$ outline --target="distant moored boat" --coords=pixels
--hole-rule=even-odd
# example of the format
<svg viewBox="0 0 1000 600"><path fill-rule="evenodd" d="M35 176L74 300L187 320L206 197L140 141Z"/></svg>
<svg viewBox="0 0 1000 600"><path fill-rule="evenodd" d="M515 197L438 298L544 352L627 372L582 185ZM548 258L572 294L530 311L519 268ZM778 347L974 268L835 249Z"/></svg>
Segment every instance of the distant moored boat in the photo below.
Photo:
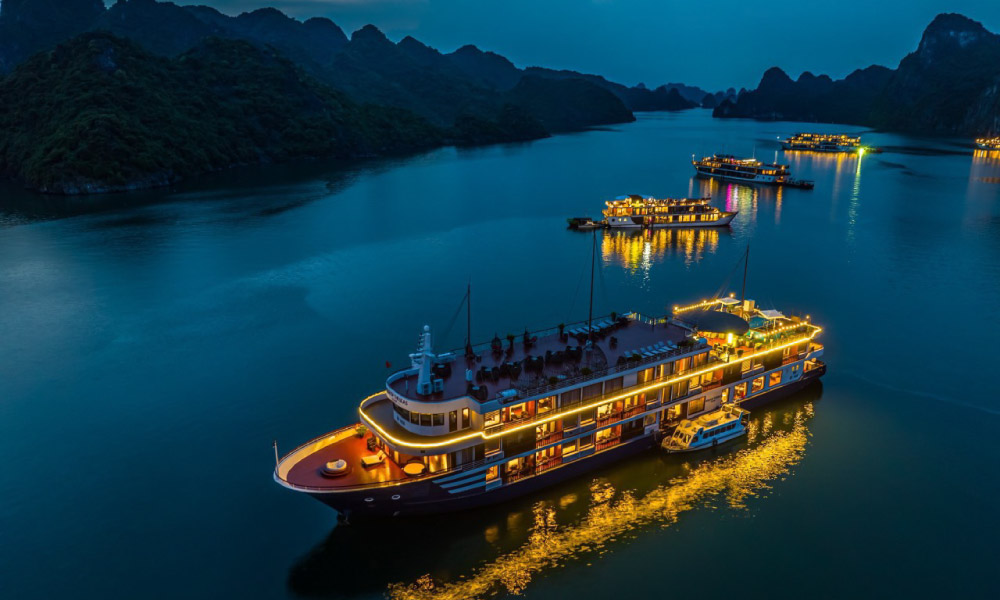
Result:
<svg viewBox="0 0 1000 600"><path fill-rule="evenodd" d="M979 149L986 150L1000 150L1000 135L995 137L983 138L978 138L976 141L976 145Z"/></svg>
<svg viewBox="0 0 1000 600"><path fill-rule="evenodd" d="M856 153L863 152L864 148L860 143L860 137L854 137L842 134L798 133L782 141L782 149L787 150L795 150L837 153Z"/></svg>
<svg viewBox="0 0 1000 600"><path fill-rule="evenodd" d="M670 228L693 227L719 227L729 225L738 212L723 212L710 205L710 198L657 199L652 197L632 194L621 196L606 202L606 208L603 212L608 226L612 228Z"/></svg>
<svg viewBox="0 0 1000 600"><path fill-rule="evenodd" d="M740 158L726 154L715 154L692 162L698 176L749 183L781 186L798 187L811 190L815 184L811 181L791 178L789 166L776 163L764 163L754 158Z"/></svg>

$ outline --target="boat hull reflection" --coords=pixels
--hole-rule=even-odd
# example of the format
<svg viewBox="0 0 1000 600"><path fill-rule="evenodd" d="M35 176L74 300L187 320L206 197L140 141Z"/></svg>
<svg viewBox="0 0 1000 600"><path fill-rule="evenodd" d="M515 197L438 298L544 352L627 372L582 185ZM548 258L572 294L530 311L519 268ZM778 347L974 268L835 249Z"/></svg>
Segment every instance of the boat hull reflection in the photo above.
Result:
<svg viewBox="0 0 1000 600"><path fill-rule="evenodd" d="M714 254L718 247L720 237L732 235L730 229L704 228L693 229L607 230L600 242L600 249L603 260L607 263L616 263L629 270L648 269L654 260L658 260L669 254L683 256L686 262L699 261L707 254Z"/></svg>
<svg viewBox="0 0 1000 600"><path fill-rule="evenodd" d="M469 511L432 518L358 522L337 526L328 537L290 570L288 584L292 592L301 595L343 597L375 593L397 599L484 598L500 592L520 593L539 573L624 543L622 533L662 527L676 521L680 514L720 498L731 508L743 509L748 498L759 496L801 459L808 435L805 427L823 390L818 381L753 414L746 438L728 446L685 457L650 451L644 457L595 472L592 478L578 478L497 508Z"/></svg>

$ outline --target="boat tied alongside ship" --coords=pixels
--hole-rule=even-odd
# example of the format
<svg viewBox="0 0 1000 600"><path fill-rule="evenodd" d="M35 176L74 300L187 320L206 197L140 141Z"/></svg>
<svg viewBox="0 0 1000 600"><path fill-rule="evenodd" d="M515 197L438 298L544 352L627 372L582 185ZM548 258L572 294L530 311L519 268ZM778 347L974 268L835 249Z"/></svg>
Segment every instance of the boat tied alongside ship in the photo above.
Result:
<svg viewBox="0 0 1000 600"><path fill-rule="evenodd" d="M681 422L674 431L673 435L663 441L662 445L665 450L670 453L692 452L704 449L716 447L720 444L734 440L746 434L746 426L749 420L749 411L741 409L732 404L727 404L710 413L702 415L694 419L686 419Z"/></svg>
<svg viewBox="0 0 1000 600"><path fill-rule="evenodd" d="M697 160L692 155L692 163L696 171L697 176L746 183L813 189L814 181L793 178L790 173L789 166L777 163L764 163L754 158L739 158L733 155L725 154L713 154L715 155Z"/></svg>
<svg viewBox="0 0 1000 600"><path fill-rule="evenodd" d="M469 346L463 351L434 353L430 328L425 326L409 367L388 376L385 389L364 399L359 406L360 422L315 438L277 461L273 479L286 488L312 496L347 516L385 516L435 513L490 504L537 490L660 444L681 423L735 404L742 410L800 389L818 379L825 371L822 346L814 339L823 330L806 319L758 307L754 301L727 297L708 300L656 317L632 313L595 318L578 323Z"/></svg>

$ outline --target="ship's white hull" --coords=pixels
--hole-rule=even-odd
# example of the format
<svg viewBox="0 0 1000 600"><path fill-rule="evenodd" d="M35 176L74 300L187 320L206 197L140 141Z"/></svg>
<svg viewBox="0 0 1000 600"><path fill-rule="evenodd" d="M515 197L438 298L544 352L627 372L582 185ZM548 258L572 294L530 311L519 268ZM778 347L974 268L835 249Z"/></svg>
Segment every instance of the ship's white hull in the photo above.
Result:
<svg viewBox="0 0 1000 600"><path fill-rule="evenodd" d="M746 183L775 184L782 181L776 176L764 175L748 175L744 173L738 173L712 172L707 170L697 169L697 176L704 177L714 178L722 180L734 181Z"/></svg>
<svg viewBox="0 0 1000 600"><path fill-rule="evenodd" d="M738 213L737 212L725 214L718 219L711 221L693 221L689 222L657 223L646 224L642 223L638 223L630 217L612 217L608 219L608 226L613 229L634 229L649 228L653 229L674 228L717 227L728 226Z"/></svg>
<svg viewBox="0 0 1000 600"><path fill-rule="evenodd" d="M665 440L662 447L669 453L683 453L694 452L718 446L722 444L736 439L746 434L746 427L742 427L730 434L725 436L720 436L711 440L706 440L693 446L685 447L669 444L670 440Z"/></svg>
<svg viewBox="0 0 1000 600"><path fill-rule="evenodd" d="M783 143L782 146L783 150L790 151L803 151L812 152L835 153L853 153L858 152L859 147L855 146L839 146L813 147L794 145Z"/></svg>

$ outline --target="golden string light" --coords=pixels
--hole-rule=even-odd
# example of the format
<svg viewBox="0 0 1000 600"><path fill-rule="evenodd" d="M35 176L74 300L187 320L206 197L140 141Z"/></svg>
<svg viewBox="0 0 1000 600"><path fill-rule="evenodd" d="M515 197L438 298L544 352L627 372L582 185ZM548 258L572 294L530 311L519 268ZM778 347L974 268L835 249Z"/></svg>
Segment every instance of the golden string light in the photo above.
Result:
<svg viewBox="0 0 1000 600"><path fill-rule="evenodd" d="M362 419L380 433L383 438L399 446L428 449L439 448L478 438L489 440L518 431L536 427L542 424L586 411L606 403L625 399L630 396L659 390L665 387L703 375L724 367L728 364L713 363L711 366L638 388L609 398L603 397L596 401L567 410L554 413L544 418L532 421L495 433L480 431L471 432L436 442L406 442L391 435L368 415L364 412L363 403L385 392L385 390L367 397L358 410ZM770 354L812 339L823 330L813 324L813 330L809 335L766 349L746 354L740 357L740 361L750 360Z"/></svg>

